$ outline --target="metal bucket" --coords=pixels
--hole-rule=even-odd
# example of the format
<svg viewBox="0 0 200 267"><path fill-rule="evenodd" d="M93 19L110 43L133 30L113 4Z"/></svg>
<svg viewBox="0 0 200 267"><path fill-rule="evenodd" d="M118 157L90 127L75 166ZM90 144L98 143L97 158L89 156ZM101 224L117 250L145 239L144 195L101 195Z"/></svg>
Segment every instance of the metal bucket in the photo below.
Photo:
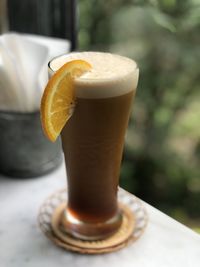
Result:
<svg viewBox="0 0 200 267"><path fill-rule="evenodd" d="M59 166L62 161L61 142L59 138L55 143L51 143L44 135L41 125L39 112L27 113L8 112L0 111L0 172L9 176L26 178L39 176L49 172Z"/></svg>

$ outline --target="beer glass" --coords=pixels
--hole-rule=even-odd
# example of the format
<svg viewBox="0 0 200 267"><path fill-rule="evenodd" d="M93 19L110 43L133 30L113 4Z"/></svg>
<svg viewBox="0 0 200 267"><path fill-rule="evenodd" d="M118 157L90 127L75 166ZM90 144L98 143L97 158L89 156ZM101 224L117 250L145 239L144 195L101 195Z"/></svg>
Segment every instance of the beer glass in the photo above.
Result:
<svg viewBox="0 0 200 267"><path fill-rule="evenodd" d="M122 215L118 206L117 193L124 142L125 134L137 85L139 71L136 64L133 60L113 54L96 52L77 52L55 58L49 63L49 72L51 76L60 66L73 59L82 59L88 61L94 69L90 72L75 80L75 84L76 104L72 116L66 124L61 134L63 150L65 158L68 184L68 200L67 205L62 222L64 230L75 237L87 240L98 240L109 236L116 232L120 226L122 221Z"/></svg>

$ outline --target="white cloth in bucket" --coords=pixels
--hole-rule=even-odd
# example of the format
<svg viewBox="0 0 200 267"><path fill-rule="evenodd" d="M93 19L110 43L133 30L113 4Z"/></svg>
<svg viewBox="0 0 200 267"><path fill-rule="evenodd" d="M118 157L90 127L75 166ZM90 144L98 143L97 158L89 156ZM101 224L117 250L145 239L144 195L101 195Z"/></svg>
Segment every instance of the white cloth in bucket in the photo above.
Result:
<svg viewBox="0 0 200 267"><path fill-rule="evenodd" d="M8 33L0 36L0 110L7 111L30 112L38 110L40 105L41 96L48 79L47 64L49 60L58 55L69 52L70 43L67 40L28 34Z"/></svg>

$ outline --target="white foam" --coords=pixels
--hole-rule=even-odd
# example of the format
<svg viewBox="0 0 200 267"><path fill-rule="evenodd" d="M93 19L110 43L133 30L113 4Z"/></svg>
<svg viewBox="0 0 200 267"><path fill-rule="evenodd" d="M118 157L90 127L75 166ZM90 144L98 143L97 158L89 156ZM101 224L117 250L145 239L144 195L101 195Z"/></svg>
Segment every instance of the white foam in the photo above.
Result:
<svg viewBox="0 0 200 267"><path fill-rule="evenodd" d="M50 62L49 67L50 75L57 70L63 65L67 62L76 59L82 59L88 61L92 66L92 70L84 74L79 78L75 80L76 89L76 93L77 97L86 98L106 98L110 97L119 96L127 93L136 89L138 81L139 71L136 62L128 58L113 54L100 52L77 52L60 56L54 59Z"/></svg>

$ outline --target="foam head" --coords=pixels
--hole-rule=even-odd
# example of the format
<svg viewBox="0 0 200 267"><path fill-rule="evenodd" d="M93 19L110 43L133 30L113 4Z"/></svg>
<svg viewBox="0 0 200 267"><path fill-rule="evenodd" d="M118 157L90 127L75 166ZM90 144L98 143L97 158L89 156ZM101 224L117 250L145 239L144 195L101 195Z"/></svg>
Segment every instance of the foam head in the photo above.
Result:
<svg viewBox="0 0 200 267"><path fill-rule="evenodd" d="M49 69L50 75L57 70L66 63L72 60L79 59L85 60L92 65L92 70L84 74L79 78L75 79L76 95L77 97L86 98L105 98L119 96L127 93L136 89L138 81L139 71L136 62L128 58L113 54L109 53L97 52L76 52L64 55L54 58L49 64Z"/></svg>

